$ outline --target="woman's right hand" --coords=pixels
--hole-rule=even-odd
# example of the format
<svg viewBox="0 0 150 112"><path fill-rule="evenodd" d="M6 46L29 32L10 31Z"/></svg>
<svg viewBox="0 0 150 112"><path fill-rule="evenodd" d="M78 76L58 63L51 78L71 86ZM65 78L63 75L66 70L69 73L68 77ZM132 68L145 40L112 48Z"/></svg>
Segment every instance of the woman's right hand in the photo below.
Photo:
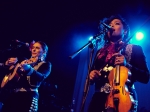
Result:
<svg viewBox="0 0 150 112"><path fill-rule="evenodd" d="M90 80L94 81L98 79L99 77L100 76L101 76L100 72L97 70L92 70L89 75Z"/></svg>
<svg viewBox="0 0 150 112"><path fill-rule="evenodd" d="M9 66L14 65L17 63L18 59L19 58L17 58L11 57L13 58L9 58L5 63L5 65Z"/></svg>

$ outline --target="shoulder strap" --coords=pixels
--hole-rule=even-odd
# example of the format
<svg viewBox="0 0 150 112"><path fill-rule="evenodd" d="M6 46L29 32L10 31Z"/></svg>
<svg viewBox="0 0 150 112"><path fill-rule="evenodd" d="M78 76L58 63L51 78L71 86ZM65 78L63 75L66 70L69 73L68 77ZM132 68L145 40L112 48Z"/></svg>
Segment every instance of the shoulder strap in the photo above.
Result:
<svg viewBox="0 0 150 112"><path fill-rule="evenodd" d="M47 63L44 61L42 61L35 66L34 67L35 71L36 70L44 63Z"/></svg>
<svg viewBox="0 0 150 112"><path fill-rule="evenodd" d="M34 70L38 70L38 69L43 63L47 63L44 61L39 62L35 67L34 65ZM27 80L29 81L30 86L35 87L39 87L40 85L41 84L35 85L31 84L30 77L31 76L27 76Z"/></svg>

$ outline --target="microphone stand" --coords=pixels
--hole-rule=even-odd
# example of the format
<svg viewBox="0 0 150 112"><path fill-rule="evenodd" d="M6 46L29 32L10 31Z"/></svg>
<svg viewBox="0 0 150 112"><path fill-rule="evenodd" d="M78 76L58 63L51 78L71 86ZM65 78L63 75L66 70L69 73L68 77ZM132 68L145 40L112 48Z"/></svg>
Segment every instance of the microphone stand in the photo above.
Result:
<svg viewBox="0 0 150 112"><path fill-rule="evenodd" d="M88 73L86 77L85 85L84 86L84 90L82 98L82 102L80 112L84 112L85 103L88 93L90 85L90 82L89 75L92 63L92 59L94 51L94 48L92 48L90 55L90 61L88 67Z"/></svg>
<svg viewBox="0 0 150 112"><path fill-rule="evenodd" d="M16 47L11 47L7 49L1 50L0 49L0 53L5 53L6 51L6 53L11 51L16 50L22 46L17 45Z"/></svg>
<svg viewBox="0 0 150 112"><path fill-rule="evenodd" d="M92 48L90 55L90 59L88 67L88 72L87 76L86 77L85 85L84 86L84 90L83 94L81 107L80 111L83 112L84 111L84 107L85 103L89 88L90 81L89 80L89 76L88 75L90 71L92 62L92 59L94 51L95 45L96 47L97 40L101 40L100 39L99 37L105 32L100 32L100 33L94 36L92 40L91 40L86 44L78 50L73 54L70 56L68 57L71 59L72 59L76 56L84 49L89 46L91 48Z"/></svg>
<svg viewBox="0 0 150 112"><path fill-rule="evenodd" d="M92 40L91 40L86 44L74 53L68 57L71 59L72 59L76 56L84 49L89 46L92 47L92 46L96 41L100 39L99 36L102 34L98 34L94 36Z"/></svg>
<svg viewBox="0 0 150 112"><path fill-rule="evenodd" d="M12 50L13 49L3 49L5 50L0 50L0 53L4 53Z"/></svg>

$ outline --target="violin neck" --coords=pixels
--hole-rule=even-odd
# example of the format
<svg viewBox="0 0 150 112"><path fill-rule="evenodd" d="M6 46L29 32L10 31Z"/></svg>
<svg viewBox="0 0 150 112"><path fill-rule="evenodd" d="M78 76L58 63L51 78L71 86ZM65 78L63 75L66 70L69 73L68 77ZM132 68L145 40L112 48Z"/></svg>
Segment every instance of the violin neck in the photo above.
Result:
<svg viewBox="0 0 150 112"><path fill-rule="evenodd" d="M120 84L120 65L116 65L116 69L114 81L115 84L118 85Z"/></svg>

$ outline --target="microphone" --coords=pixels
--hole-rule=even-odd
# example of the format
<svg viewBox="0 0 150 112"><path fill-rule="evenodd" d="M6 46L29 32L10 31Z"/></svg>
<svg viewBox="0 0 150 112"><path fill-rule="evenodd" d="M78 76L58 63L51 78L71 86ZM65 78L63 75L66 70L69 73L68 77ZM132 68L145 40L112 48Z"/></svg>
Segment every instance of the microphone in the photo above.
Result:
<svg viewBox="0 0 150 112"><path fill-rule="evenodd" d="M100 23L109 31L115 31L112 27L103 22Z"/></svg>
<svg viewBox="0 0 150 112"><path fill-rule="evenodd" d="M23 46L29 47L29 43L27 43L17 40L14 41L20 45L20 46L25 45Z"/></svg>
<svg viewBox="0 0 150 112"><path fill-rule="evenodd" d="M4 63L0 63L0 67L4 66Z"/></svg>

